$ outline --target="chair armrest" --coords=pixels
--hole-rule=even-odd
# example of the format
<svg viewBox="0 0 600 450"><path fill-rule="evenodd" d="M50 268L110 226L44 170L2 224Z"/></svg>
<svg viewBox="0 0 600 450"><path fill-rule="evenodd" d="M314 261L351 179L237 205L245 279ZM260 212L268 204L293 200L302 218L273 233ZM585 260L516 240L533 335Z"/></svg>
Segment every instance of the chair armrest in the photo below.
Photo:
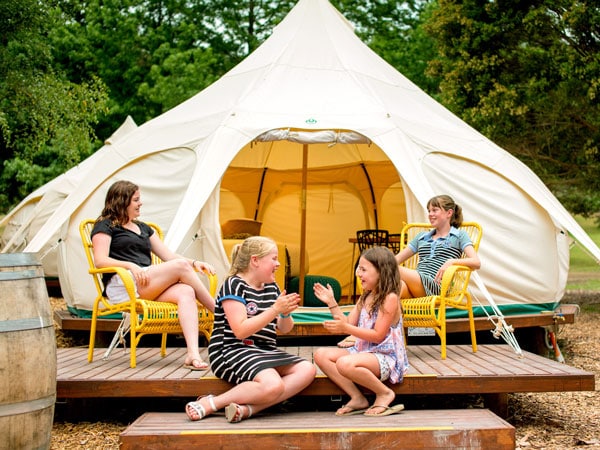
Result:
<svg viewBox="0 0 600 450"><path fill-rule="evenodd" d="M438 307L448 307L463 308L464 306L463 301L466 297L469 305L470 303L468 291L468 283L472 269L466 266L460 265L452 265L444 272L440 293L438 297L439 301Z"/></svg>
<svg viewBox="0 0 600 450"><path fill-rule="evenodd" d="M455 279L457 273L462 272L471 272L472 269L466 266L460 265L453 265L446 269L443 275L441 284L440 289L440 296L444 297L448 294L450 289L454 287L454 283Z"/></svg>
<svg viewBox="0 0 600 450"><path fill-rule="evenodd" d="M216 296L216 292L217 288L218 278L216 274L212 274L206 270L200 271L207 276L209 283L209 291L210 295L214 298Z"/></svg>

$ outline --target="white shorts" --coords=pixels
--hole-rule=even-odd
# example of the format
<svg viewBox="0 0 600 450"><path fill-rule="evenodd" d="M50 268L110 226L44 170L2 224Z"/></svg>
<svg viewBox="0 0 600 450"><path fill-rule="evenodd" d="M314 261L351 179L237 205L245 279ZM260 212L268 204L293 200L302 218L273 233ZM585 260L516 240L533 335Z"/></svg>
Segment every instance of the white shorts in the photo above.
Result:
<svg viewBox="0 0 600 450"><path fill-rule="evenodd" d="M106 288L106 294L108 298L112 303L116 304L130 301L129 300L129 296L123 282L122 278L118 275L115 274L108 282ZM136 297L139 297L136 284L134 278L135 293ZM129 271L132 276L133 278L133 273Z"/></svg>

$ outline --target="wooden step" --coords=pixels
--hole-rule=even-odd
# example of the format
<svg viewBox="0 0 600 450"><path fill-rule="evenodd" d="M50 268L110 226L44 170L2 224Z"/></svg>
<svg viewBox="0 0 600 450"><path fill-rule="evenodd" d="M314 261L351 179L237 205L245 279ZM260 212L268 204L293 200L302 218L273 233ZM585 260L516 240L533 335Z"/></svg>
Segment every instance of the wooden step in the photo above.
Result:
<svg viewBox="0 0 600 450"><path fill-rule="evenodd" d="M143 414L120 435L122 450L141 449L176 449L180 450L201 448L272 449L288 448L305 449L363 449L367 448L440 449L454 448L471 449L515 449L515 428L486 409L446 410L407 410L395 415L373 418L360 415L338 417L332 412L312 412L264 413L236 424L229 424L222 414L209 416L198 422L190 422L185 413L164 412Z"/></svg>

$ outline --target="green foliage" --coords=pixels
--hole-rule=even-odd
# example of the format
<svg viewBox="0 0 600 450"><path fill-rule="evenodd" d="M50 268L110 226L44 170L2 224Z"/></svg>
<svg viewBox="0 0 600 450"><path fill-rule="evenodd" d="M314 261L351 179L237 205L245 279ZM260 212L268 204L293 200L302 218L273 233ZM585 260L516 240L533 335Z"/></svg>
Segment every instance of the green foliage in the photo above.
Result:
<svg viewBox="0 0 600 450"><path fill-rule="evenodd" d="M596 272L600 272L600 264L592 257L584 251L582 250L580 246L576 244L571 248L571 262L570 267L575 271L582 271L586 272L591 271ZM585 218L581 216L576 216L577 221L585 231L590 238L598 245L600 246L600 228L597 222L591 218Z"/></svg>
<svg viewBox="0 0 600 450"><path fill-rule="evenodd" d="M436 39L439 56L430 62L429 73L442 79L440 89L443 103L481 132L519 158L540 176L568 209L585 214L597 212L600 201L600 107L600 8L596 2L572 0L487 2L439 0L439 5L425 28Z"/></svg>
<svg viewBox="0 0 600 450"><path fill-rule="evenodd" d="M167 43L160 48L168 55L162 59L162 64L156 64L152 66L144 82L139 86L137 94L158 105L165 111L181 103L196 94L199 86L208 86L218 79L214 67L218 65L217 58L213 55L211 50L193 49L181 51L171 48Z"/></svg>
<svg viewBox="0 0 600 450"><path fill-rule="evenodd" d="M46 41L47 30L52 27L55 12L46 4L34 0L10 1L0 5L0 21L2 32L0 51L0 155L2 165L0 169L0 209L5 210L31 191L54 178L90 154L94 136L94 126L107 98L103 84L99 79L92 77L87 81L75 83L66 80L52 68L51 50Z"/></svg>
<svg viewBox="0 0 600 450"><path fill-rule="evenodd" d="M239 62L271 33L272 27L284 17L295 2L291 0L266 1L199 0L192 2L180 0L89 0L82 9L79 0L60 0L64 24L52 31L51 37L55 61L71 80L79 81L82 76L97 75L108 87L110 95L109 112L103 117L97 131L99 135L107 136L130 114L137 123L143 123L180 103L208 86Z"/></svg>

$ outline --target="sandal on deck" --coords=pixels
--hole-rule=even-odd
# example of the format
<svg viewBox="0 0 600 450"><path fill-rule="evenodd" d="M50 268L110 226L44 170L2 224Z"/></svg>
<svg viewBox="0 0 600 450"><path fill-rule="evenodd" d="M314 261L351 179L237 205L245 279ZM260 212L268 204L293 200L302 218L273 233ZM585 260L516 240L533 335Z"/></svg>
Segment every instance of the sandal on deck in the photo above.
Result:
<svg viewBox="0 0 600 450"><path fill-rule="evenodd" d="M368 409L366 408L356 409L350 406L348 405L350 404L345 404L336 411L335 415L338 416L342 416L353 415L362 414Z"/></svg>
<svg viewBox="0 0 600 450"><path fill-rule="evenodd" d="M211 395L201 396L195 401L186 404L186 413L188 417L191 421L196 421L202 419L210 413L218 411L214 402L214 397L211 393ZM213 411L208 412L200 402L203 397L207 399L212 410Z"/></svg>
<svg viewBox="0 0 600 450"><path fill-rule="evenodd" d="M230 423L237 423L244 419L247 419L251 417L253 412L251 406L249 405L240 405L236 403L230 403L225 409L226 420ZM243 410L244 406L247 408L248 414L244 417Z"/></svg>
<svg viewBox="0 0 600 450"><path fill-rule="evenodd" d="M369 408L364 414L366 416L376 417L385 416L396 414L404 410L404 404L397 404L393 406L379 405L374 405ZM384 410L377 413L369 413L370 409L371 410L375 408L380 408Z"/></svg>

